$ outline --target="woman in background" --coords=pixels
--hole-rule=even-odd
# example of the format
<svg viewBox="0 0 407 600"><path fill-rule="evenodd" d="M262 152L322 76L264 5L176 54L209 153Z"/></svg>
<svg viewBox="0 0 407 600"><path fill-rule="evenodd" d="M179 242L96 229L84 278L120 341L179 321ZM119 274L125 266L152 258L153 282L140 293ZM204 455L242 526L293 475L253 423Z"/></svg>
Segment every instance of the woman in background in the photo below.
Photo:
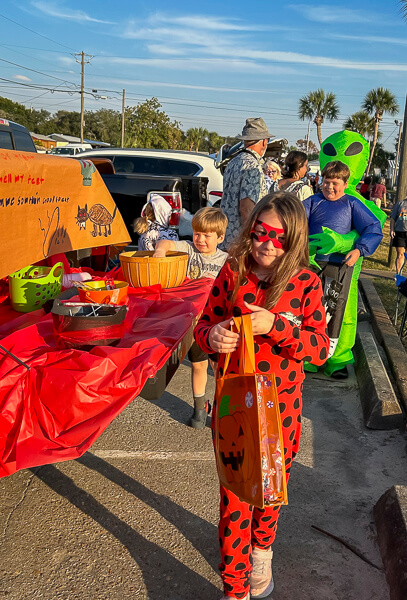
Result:
<svg viewBox="0 0 407 600"><path fill-rule="evenodd" d="M286 157L282 171L282 179L272 182L269 191L269 193L280 191L289 192L295 194L300 200L304 200L313 194L311 187L303 181L308 169L308 159L306 153L299 151L291 151Z"/></svg>
<svg viewBox="0 0 407 600"><path fill-rule="evenodd" d="M263 170L265 177L268 192L273 182L281 179L282 174L281 173L281 169L279 165L274 161L270 158L267 158L263 167Z"/></svg>

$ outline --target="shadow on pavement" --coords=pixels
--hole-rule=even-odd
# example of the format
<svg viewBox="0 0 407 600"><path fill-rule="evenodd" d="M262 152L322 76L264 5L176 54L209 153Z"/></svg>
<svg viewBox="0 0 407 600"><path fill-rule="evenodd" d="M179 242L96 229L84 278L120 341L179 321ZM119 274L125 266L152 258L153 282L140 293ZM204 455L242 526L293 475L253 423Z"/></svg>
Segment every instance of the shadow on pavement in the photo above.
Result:
<svg viewBox="0 0 407 600"><path fill-rule="evenodd" d="M85 514L91 517L125 546L142 572L149 600L161 600L165 597L169 600L183 600L186 594L181 591L186 585L188 589L199 591L200 598L211 598L219 595L219 590L204 578L183 564L156 544L149 541L108 510L92 496L77 486L73 480L51 465L47 465L38 469L30 469L34 474L49 487ZM185 526L188 520L185 516L192 517L204 524L207 529L215 528L206 522L178 506L167 498L156 494L99 458L87 454L79 460L83 465L100 473L149 504L176 525L181 531L183 527L191 533L197 525L192 519L190 525ZM193 537L198 541L200 529L194 531ZM212 532L209 546L212 547L214 536Z"/></svg>
<svg viewBox="0 0 407 600"><path fill-rule="evenodd" d="M109 463L91 453L87 452L77 461L100 474L136 497L158 513L166 520L177 528L180 532L196 549L212 567L217 572L219 560L217 554L217 527L179 505L166 496L155 493L138 481L127 475ZM212 551L215 546L216 552Z"/></svg>
<svg viewBox="0 0 407 600"><path fill-rule="evenodd" d="M167 412L172 419L184 425L187 425L191 417L193 411L192 406L178 397L166 391L157 400L147 400L152 404ZM191 401L192 399L192 391L191 393Z"/></svg>

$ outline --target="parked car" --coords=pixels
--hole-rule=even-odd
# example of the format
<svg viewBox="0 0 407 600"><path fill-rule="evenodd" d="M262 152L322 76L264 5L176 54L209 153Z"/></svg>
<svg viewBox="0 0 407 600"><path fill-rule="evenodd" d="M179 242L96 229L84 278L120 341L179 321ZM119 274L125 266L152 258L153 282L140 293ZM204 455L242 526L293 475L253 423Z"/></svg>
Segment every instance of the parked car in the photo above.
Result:
<svg viewBox="0 0 407 600"><path fill-rule="evenodd" d="M69 156L74 156L85 151L93 149L90 143L79 144L71 143L73 144L68 144L64 146L58 146L51 149L50 154L56 155Z"/></svg>
<svg viewBox="0 0 407 600"><path fill-rule="evenodd" d="M28 129L21 125L3 118L0 118L0 148L11 150L15 150L27 152L37 152L36 148Z"/></svg>
<svg viewBox="0 0 407 600"><path fill-rule="evenodd" d="M139 149L127 148L106 148L104 149L96 149L82 153L81 158L103 157L108 158L112 161L116 173L122 173L153 176L189 178L199 177L208 179L207 192L207 204L211 206L221 199L223 191L223 175L216 166L214 158L204 153L173 150ZM183 208L179 231L182 237L192 236L192 229L191 222L193 213L200 207L194 202L196 209L191 211L187 198L183 196Z"/></svg>

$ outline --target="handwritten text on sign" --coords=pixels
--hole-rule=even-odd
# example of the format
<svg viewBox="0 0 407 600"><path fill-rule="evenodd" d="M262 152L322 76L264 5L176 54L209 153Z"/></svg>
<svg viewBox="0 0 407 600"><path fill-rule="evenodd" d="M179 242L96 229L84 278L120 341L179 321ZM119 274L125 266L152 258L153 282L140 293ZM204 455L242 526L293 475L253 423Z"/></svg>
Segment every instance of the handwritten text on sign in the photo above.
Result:
<svg viewBox="0 0 407 600"><path fill-rule="evenodd" d="M0 248L0 278L54 254L71 250L116 244L127 243L130 239L120 214L102 179L92 163L88 161L49 155L11 151L0 151L0 230L8 234L3 236Z"/></svg>

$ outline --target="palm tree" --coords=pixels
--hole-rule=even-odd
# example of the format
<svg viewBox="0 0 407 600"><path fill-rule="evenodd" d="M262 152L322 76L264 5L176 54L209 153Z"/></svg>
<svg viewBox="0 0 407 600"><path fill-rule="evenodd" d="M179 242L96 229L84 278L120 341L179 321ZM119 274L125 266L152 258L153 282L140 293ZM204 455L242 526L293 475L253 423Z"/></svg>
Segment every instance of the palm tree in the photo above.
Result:
<svg viewBox="0 0 407 600"><path fill-rule="evenodd" d="M369 116L369 114L363 111L358 111L350 116L343 124L343 128L348 130L353 131L358 133L364 137L368 138L373 137L374 133L375 126L375 122L373 118Z"/></svg>
<svg viewBox="0 0 407 600"><path fill-rule="evenodd" d="M401 7L401 11L403 15L407 22L407 0L400 0Z"/></svg>
<svg viewBox="0 0 407 600"><path fill-rule="evenodd" d="M199 147L206 139L209 133L206 129L200 127L198 128L192 128L188 129L187 134L187 139L190 151L194 150L199 152Z"/></svg>
<svg viewBox="0 0 407 600"><path fill-rule="evenodd" d="M217 132L209 132L208 137L208 145L209 153L212 153L218 151L224 142L224 139L220 136L219 136Z"/></svg>
<svg viewBox="0 0 407 600"><path fill-rule="evenodd" d="M369 173L375 148L377 143L379 126L384 114L387 113L392 116L396 115L399 110L399 106L394 94L385 88L380 87L367 92L361 108L374 118L374 125L375 123L373 138L369 160L366 173Z"/></svg>
<svg viewBox="0 0 407 600"><path fill-rule="evenodd" d="M317 127L317 133L320 146L322 145L321 126L325 119L328 119L331 123L338 118L339 112L339 107L336 101L335 94L331 93L332 92L325 93L323 89L319 89L299 99L299 118L302 120L312 120Z"/></svg>

